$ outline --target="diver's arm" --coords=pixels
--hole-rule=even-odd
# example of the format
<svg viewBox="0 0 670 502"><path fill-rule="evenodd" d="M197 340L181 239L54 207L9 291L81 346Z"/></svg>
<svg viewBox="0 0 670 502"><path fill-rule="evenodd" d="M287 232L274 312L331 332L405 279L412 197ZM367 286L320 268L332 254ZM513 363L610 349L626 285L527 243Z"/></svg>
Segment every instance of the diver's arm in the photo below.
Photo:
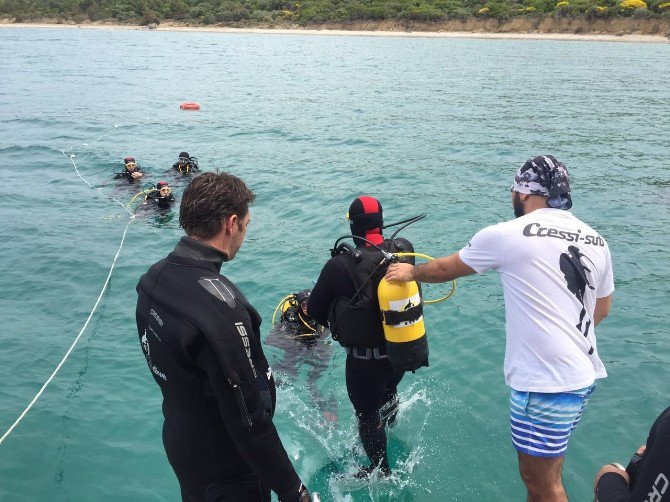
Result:
<svg viewBox="0 0 670 502"><path fill-rule="evenodd" d="M666 408L659 416L653 424L646 442L646 450L639 461L635 474L633 475L634 481L631 492L631 501L656 500L661 500L661 498L648 497L653 492L664 494L670 493L670 456L668 452L670 448L670 408Z"/></svg>
<svg viewBox="0 0 670 502"><path fill-rule="evenodd" d="M597 298L596 301L594 313L594 322L596 326L605 318L609 315L612 299L612 294L602 298Z"/></svg>
<svg viewBox="0 0 670 502"><path fill-rule="evenodd" d="M594 485L594 490L597 502L626 502L631 500L629 488L629 478L626 471L612 464L608 464L600 469L595 478Z"/></svg>
<svg viewBox="0 0 670 502"><path fill-rule="evenodd" d="M447 257L439 258L429 262L414 266L409 264L397 263L390 264L385 277L389 281L405 282L412 281L432 283L446 282L464 276L474 274L476 271L464 263L461 259L458 252Z"/></svg>
<svg viewBox="0 0 670 502"><path fill-rule="evenodd" d="M336 295L334 285L341 283L341 276L347 276L346 270L341 270L337 262L333 260L329 260L324 266L316 283L313 288L309 298L307 307L308 315L318 323L324 326L328 326L328 316L330 305Z"/></svg>
<svg viewBox="0 0 670 502"><path fill-rule="evenodd" d="M300 480L289 459L270 416L265 409L254 381L245 381L245 375L240 372L239 376L242 381L238 389L235 389L222 370L221 365L209 344L205 343L197 358L197 364L206 371L213 391L217 399L222 420L240 455L264 484L286 500L291 500L294 492L297 501L297 491L300 485ZM241 388L245 407L241 407L235 395ZM243 417L246 413L253 425L248 428L248 423Z"/></svg>

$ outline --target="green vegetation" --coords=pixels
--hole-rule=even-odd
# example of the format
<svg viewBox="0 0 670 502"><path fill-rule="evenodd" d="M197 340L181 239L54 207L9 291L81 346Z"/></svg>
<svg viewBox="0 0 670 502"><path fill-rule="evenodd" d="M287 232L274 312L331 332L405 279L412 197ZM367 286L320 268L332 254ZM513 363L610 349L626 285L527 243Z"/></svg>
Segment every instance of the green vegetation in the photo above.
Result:
<svg viewBox="0 0 670 502"><path fill-rule="evenodd" d="M323 23L354 23L366 21L419 22L434 22L475 18L487 18L506 20L515 17L570 17L592 19L631 16L642 18L662 18L670 21L670 2L665 0L369 0L0 0L0 18L14 19L17 23L49 19L66 22L108 21L112 22L144 25L166 21L205 25L217 24L238 25L274 25L297 24L305 26Z"/></svg>

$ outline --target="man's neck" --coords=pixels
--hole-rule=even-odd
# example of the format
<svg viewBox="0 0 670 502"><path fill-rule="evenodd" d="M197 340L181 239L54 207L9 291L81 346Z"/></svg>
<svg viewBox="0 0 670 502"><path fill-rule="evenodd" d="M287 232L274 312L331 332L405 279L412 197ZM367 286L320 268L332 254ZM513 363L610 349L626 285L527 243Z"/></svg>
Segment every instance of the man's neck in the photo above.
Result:
<svg viewBox="0 0 670 502"><path fill-rule="evenodd" d="M526 200L524 210L525 208L524 214L529 214L534 211L540 209L544 209L548 208L547 203L547 197L531 195Z"/></svg>
<svg viewBox="0 0 670 502"><path fill-rule="evenodd" d="M192 235L188 235L189 238L216 249L226 255L226 257L230 256L226 239L222 235L218 235L210 239L204 239L197 236Z"/></svg>

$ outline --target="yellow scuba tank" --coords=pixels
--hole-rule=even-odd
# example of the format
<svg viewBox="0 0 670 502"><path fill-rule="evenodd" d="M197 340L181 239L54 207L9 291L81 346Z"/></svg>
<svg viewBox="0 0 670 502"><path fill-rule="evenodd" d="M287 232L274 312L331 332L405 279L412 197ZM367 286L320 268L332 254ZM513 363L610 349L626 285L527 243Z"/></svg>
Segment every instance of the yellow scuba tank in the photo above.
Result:
<svg viewBox="0 0 670 502"><path fill-rule="evenodd" d="M391 363L396 367L405 371L414 371L422 366L428 366L428 346L423 315L423 302L416 282L389 282L383 277L377 289L378 299L382 317L384 335L386 340L388 357Z"/></svg>
<svg viewBox="0 0 670 502"><path fill-rule="evenodd" d="M290 307L294 307L298 305L295 295L292 294L285 298L285 299L281 305L281 310L282 316Z"/></svg>

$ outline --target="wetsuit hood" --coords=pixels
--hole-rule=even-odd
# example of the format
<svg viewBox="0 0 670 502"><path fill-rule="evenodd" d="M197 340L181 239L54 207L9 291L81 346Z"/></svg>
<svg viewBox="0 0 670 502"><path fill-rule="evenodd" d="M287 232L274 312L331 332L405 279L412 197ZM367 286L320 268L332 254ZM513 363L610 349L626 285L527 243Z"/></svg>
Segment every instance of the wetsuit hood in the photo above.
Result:
<svg viewBox="0 0 670 502"><path fill-rule="evenodd" d="M351 232L354 237L355 246L364 246L368 245L365 240L360 238L364 238L376 245L381 244L384 240L382 236L383 218L383 212L381 204L376 198L369 196L360 196L355 199L349 207L348 216L350 223Z"/></svg>

